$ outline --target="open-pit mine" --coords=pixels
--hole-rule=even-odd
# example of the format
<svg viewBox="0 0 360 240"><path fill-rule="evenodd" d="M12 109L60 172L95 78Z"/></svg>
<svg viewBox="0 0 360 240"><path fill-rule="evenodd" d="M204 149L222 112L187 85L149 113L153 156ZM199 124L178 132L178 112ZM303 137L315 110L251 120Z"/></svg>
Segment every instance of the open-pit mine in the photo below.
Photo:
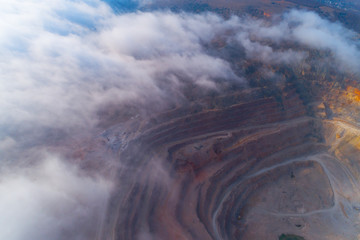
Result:
<svg viewBox="0 0 360 240"><path fill-rule="evenodd" d="M267 87L249 87L226 94L198 100L185 107L169 110L146 120L131 119L125 124L112 127L103 134L104 142L111 146L124 165L117 173L118 189L111 197L101 239L117 240L134 239L302 239L314 240L327 239L358 239L360 206L359 176L360 127L357 123L360 94L353 82L343 82L343 87L325 79L313 79L303 71L298 79L286 81L276 88L282 91L269 92Z"/></svg>

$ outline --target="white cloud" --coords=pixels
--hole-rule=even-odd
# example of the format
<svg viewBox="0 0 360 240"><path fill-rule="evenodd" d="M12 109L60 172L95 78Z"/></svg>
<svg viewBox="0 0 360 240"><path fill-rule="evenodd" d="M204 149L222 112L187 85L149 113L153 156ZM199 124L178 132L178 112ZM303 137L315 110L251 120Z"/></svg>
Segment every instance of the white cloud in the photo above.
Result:
<svg viewBox="0 0 360 240"><path fill-rule="evenodd" d="M312 12L292 11L284 18L290 25L291 23L295 25L294 29L289 28L291 33L289 39L294 38L299 42L312 48L319 49L331 50L335 56L339 64L346 69L359 73L360 73L360 62L358 61L360 58L360 48L359 41L354 40L355 33L345 28L339 23L331 23L325 19L321 19L319 16Z"/></svg>
<svg viewBox="0 0 360 240"><path fill-rule="evenodd" d="M20 169L16 168L2 169L0 180L0 239L16 240L33 239L44 240L51 239L58 240L69 239L86 240L96 235L98 227L102 220L101 218L105 212L107 200L110 194L111 184L100 178L92 178L83 176L72 166L66 164L55 156L47 156L42 163Z"/></svg>
<svg viewBox="0 0 360 240"><path fill-rule="evenodd" d="M331 22L322 18L313 12L293 10L281 16L281 20L277 20L270 24L263 21L250 19L247 24L241 25L247 34L245 39L238 36L241 41L248 41L252 37L262 41L270 41L279 45L289 43L297 43L301 46L305 46L311 49L328 50L334 55L335 59L344 71L351 71L360 74L360 64L358 60L360 59L360 44L356 33L346 28L337 22ZM248 44L247 51L254 54L258 55L258 49L263 52L259 54L265 54L265 59L275 57L280 53L274 52L265 46L253 46L257 43L252 42ZM288 55L298 55L299 53L290 50L285 52ZM257 50L252 51L253 48Z"/></svg>
<svg viewBox="0 0 360 240"><path fill-rule="evenodd" d="M236 78L228 64L221 59L207 55L203 50L201 44L201 40L209 41L213 34L210 21L221 22L220 18L212 15L202 17L184 14L176 15L169 13L132 13L116 17L107 6L97 1L87 1L91 4L74 1L55 1L51 4L33 0L23 6L21 0L4 3L5 7L0 10L0 14L6 23L7 27L1 29L1 49L4 54L0 57L1 77L0 93L2 97L0 104L0 125L9 124L22 124L26 121L30 124L51 127L62 127L82 125L92 125L96 124L95 111L104 103L131 99L144 100L149 97L163 97L169 95L168 89L160 89L161 82L170 73L178 72L199 84L208 83L217 78ZM213 83L204 85L214 87ZM192 25L196 22L197 26Z"/></svg>

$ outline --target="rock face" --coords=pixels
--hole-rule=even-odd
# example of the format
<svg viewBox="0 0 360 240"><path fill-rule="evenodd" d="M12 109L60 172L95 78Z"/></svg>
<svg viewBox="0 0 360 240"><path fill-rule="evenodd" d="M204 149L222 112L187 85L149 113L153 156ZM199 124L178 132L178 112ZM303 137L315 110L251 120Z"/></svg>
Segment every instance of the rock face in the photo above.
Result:
<svg viewBox="0 0 360 240"><path fill-rule="evenodd" d="M337 100L356 95L353 88L325 88L325 83L318 89L316 97L304 100L298 87L292 83L282 85L281 94L264 94L264 89L255 87L196 102L189 106L165 112L147 121L138 121L125 130L114 130L119 137L111 142L124 166L118 172L118 187L115 191L109 205L106 222L104 223L102 239L285 239L288 235L301 239L357 239L359 231L360 195L359 191L360 131L353 118L346 118L357 106L356 99L345 107Z"/></svg>

